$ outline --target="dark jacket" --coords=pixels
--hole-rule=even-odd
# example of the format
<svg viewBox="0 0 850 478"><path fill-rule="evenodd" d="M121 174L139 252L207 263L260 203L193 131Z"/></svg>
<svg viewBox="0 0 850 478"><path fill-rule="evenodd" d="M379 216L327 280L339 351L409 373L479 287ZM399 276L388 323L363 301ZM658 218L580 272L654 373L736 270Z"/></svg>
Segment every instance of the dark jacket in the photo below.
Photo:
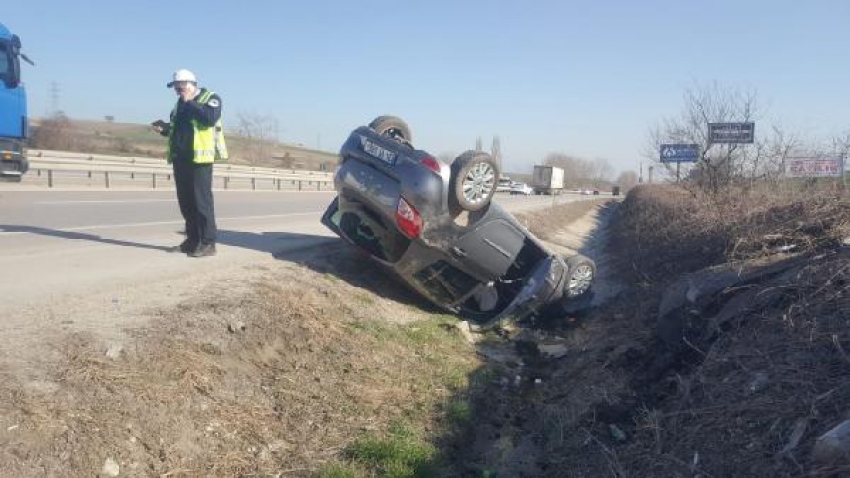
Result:
<svg viewBox="0 0 850 478"><path fill-rule="evenodd" d="M219 119L221 115L221 99L217 94L213 94L205 105L193 100L185 102L180 98L171 114L171 121L161 134L168 137L171 133L170 142L171 160L192 160L194 152L193 150L194 132L191 122L192 118L207 126L213 126ZM196 99L206 90L202 88L198 92Z"/></svg>

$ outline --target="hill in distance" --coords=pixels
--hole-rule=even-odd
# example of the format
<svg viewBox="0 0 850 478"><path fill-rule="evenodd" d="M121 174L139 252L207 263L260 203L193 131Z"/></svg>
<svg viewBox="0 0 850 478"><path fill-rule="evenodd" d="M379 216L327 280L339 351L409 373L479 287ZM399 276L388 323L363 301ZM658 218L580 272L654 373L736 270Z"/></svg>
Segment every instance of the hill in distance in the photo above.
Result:
<svg viewBox="0 0 850 478"><path fill-rule="evenodd" d="M30 124L31 131L29 148L58 150L127 156L164 157L166 148L166 139L152 131L148 125L143 124L71 119L60 115L48 118L32 118ZM226 139L231 163L273 168L324 171L331 171L339 161L337 152L322 151L284 143L278 141L247 138L230 131L225 130Z"/></svg>

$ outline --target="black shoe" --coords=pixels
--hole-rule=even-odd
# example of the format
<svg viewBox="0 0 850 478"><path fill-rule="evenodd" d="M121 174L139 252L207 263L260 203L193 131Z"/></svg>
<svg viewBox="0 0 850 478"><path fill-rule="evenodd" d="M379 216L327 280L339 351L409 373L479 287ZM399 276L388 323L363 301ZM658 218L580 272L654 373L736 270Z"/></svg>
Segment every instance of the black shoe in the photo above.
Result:
<svg viewBox="0 0 850 478"><path fill-rule="evenodd" d="M191 257L201 257L212 256L216 254L215 244L213 243L206 244L202 243L194 251L187 253Z"/></svg>
<svg viewBox="0 0 850 478"><path fill-rule="evenodd" d="M197 249L197 245L192 243L186 240L179 245L170 247L166 250L171 253L175 253L179 252L188 254L188 253L192 252Z"/></svg>

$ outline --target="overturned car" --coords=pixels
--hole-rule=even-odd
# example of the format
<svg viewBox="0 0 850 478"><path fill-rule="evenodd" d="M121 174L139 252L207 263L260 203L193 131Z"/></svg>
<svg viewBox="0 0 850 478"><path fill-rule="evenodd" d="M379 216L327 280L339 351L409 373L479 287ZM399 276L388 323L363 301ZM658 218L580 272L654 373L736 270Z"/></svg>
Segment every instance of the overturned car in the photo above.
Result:
<svg viewBox="0 0 850 478"><path fill-rule="evenodd" d="M593 261L581 255L562 258L551 252L510 214L491 200L497 187L500 173L498 165L488 153L468 150L448 165L426 152L413 147L410 128L402 119L391 116L382 116L352 132L340 150L340 164L334 178L337 195L325 212L322 222L342 238L368 252L373 258L393 271L417 292L444 309L485 325L497 324L506 319L519 319L566 313L588 305L592 295L591 287L597 270Z"/></svg>

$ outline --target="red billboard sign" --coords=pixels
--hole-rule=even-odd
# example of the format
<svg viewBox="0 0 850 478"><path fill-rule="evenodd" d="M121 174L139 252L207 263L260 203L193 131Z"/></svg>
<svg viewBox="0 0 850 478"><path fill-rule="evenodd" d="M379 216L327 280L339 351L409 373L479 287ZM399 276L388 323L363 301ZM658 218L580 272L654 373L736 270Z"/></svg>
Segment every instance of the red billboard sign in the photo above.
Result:
<svg viewBox="0 0 850 478"><path fill-rule="evenodd" d="M786 168L786 175L793 177L840 177L843 173L843 162L841 158L795 158L788 161Z"/></svg>

